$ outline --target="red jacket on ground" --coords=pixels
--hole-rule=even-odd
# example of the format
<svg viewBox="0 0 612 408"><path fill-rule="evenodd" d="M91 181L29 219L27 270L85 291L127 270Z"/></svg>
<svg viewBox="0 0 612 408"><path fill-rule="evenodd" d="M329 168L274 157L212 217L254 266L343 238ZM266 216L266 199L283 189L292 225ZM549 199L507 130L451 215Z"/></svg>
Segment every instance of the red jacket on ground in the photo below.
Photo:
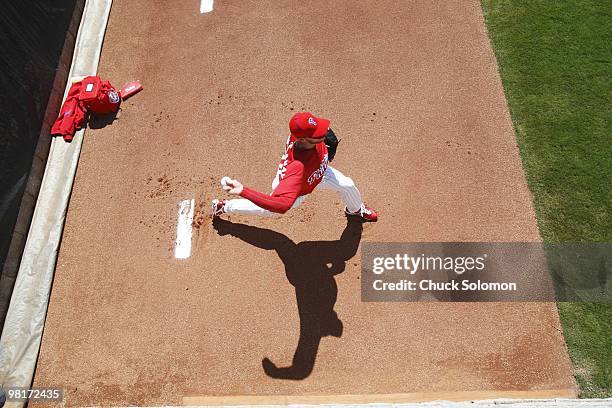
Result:
<svg viewBox="0 0 612 408"><path fill-rule="evenodd" d="M85 123L86 116L86 112L78 98L81 88L81 83L77 82L72 85L65 101L61 108L59 116L52 127L51 132L52 135L62 135L66 141L71 141L77 129L82 128Z"/></svg>
<svg viewBox="0 0 612 408"><path fill-rule="evenodd" d="M89 111L100 114L106 114L117 112L121 103L121 99L116 91L112 86L109 81L103 81L97 76L88 76L81 81L73 83L70 89L67 97L51 130L51 135L61 135L67 141L71 141L76 131L85 125L87 115Z"/></svg>

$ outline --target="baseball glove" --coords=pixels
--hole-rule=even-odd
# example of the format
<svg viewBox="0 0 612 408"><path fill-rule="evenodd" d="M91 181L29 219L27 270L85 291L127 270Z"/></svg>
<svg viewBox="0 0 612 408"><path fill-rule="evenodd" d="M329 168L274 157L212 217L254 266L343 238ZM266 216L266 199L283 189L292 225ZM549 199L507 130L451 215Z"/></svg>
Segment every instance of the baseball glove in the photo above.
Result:
<svg viewBox="0 0 612 408"><path fill-rule="evenodd" d="M329 128L325 137L325 145L327 146L328 152L328 158L329 162L332 162L335 156L337 149L338 145L340 141L332 130L333 129Z"/></svg>

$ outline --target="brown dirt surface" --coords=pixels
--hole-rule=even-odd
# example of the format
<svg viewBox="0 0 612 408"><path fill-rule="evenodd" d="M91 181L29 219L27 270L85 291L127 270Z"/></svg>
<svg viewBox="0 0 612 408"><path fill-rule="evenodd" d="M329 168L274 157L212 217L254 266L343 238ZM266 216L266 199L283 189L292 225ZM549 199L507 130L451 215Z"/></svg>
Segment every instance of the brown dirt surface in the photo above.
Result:
<svg viewBox="0 0 612 408"><path fill-rule="evenodd" d="M200 15L197 3L135 0L114 2L100 64L100 75L118 86L129 80L141 79L145 90L124 103L118 119L106 127L87 131L67 217L34 385L65 387L67 406L102 404L179 404L188 396L325 396L389 394L516 391L521 395L555 389L575 396L575 384L554 303L365 303L360 300L360 242L373 241L538 241L539 233L495 61L478 1L298 1L218 0L212 13ZM211 198L223 196L218 180L225 174L267 192L283 149L290 114L303 109L330 119L342 142L334 165L355 180L367 203L381 212L378 224L346 223L339 197L328 191L316 191L301 207L281 217L265 219L233 216L213 226L209 218L197 218L191 258L181 262L172 257L179 201L191 198L206 209Z"/></svg>

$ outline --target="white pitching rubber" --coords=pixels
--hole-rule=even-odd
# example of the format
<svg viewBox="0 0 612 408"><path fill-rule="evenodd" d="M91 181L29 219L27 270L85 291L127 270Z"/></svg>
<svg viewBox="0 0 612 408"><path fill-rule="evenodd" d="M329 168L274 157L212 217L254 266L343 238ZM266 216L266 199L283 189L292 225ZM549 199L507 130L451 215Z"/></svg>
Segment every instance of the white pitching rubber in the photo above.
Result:
<svg viewBox="0 0 612 408"><path fill-rule="evenodd" d="M182 201L179 206L177 226L177 234L175 243L174 254L176 259L186 259L190 257L192 248L192 226L195 204L194 199Z"/></svg>
<svg viewBox="0 0 612 408"><path fill-rule="evenodd" d="M213 9L213 0L201 0L200 9L200 13L207 13L212 11Z"/></svg>

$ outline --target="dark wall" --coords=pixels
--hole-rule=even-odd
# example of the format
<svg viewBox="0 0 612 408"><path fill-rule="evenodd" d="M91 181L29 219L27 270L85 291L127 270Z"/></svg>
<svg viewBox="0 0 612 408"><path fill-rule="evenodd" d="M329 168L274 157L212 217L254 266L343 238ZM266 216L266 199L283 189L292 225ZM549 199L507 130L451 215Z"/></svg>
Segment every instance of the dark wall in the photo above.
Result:
<svg viewBox="0 0 612 408"><path fill-rule="evenodd" d="M24 0L12 1L0 0L0 272L3 269L16 219L42 125L47 103L51 90L67 30L75 5L76 0Z"/></svg>

